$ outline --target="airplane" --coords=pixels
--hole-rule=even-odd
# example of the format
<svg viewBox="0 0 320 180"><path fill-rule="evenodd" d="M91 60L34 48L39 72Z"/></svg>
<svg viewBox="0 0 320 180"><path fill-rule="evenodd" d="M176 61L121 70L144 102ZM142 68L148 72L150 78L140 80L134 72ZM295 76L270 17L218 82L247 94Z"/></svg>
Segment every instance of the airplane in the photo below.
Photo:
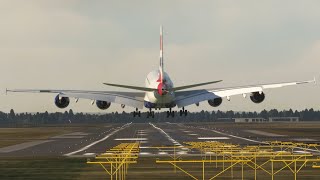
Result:
<svg viewBox="0 0 320 180"><path fill-rule="evenodd" d="M223 98L226 98L229 102L231 96L238 95L243 95L244 99L249 94L252 102L257 103L263 102L265 98L264 90L289 86L316 82L315 78L312 80L281 83L265 84L222 88L208 89L186 90L192 88L212 84L221 82L222 80L213 81L176 87L175 88L168 74L164 69L163 44L163 29L160 25L160 62L159 69L150 72L145 79L145 87L127 85L108 83L103 83L104 85L123 88L127 89L136 90L136 92L95 91L75 90L60 90L38 89L20 89L6 90L6 92L44 93L52 93L57 94L54 100L54 102L57 107L62 109L67 107L70 103L70 98L74 98L76 103L80 99L88 99L92 100L92 104L96 104L99 109L104 110L108 109L112 103L120 104L122 108L129 106L135 108L133 112L133 116L141 117L141 113L140 109L146 108L148 109L147 116L154 118L154 110L164 108L168 109L167 113L167 117L174 117L176 112L171 109L175 107L181 108L179 112L180 116L187 116L188 112L185 107L194 104L198 106L200 102L207 101L210 106L217 107L222 104Z"/></svg>

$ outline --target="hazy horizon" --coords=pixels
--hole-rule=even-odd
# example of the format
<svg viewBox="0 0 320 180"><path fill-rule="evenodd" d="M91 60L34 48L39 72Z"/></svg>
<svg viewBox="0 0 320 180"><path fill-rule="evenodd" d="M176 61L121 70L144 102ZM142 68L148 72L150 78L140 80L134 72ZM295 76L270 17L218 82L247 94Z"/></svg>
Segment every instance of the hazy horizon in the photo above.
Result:
<svg viewBox="0 0 320 180"><path fill-rule="evenodd" d="M6 88L39 89L73 89L115 91L127 91L128 90L104 86L102 82L107 82L143 86L146 75L151 71L158 68L159 58L159 26L164 25L164 60L165 68L176 86L223 79L222 83L202 87L207 89L223 87L267 83L307 80L311 80L315 75L319 80L320 54L320 1L311 0L257 1L252 0L236 1L227 0L213 1L194 1L188 0L166 1L100 1L78 0L64 1L60 0L50 1L32 0L28 1L8 0L0 0L0 63L0 88L4 91L0 95L0 111L8 112L11 108L18 112L67 111L72 108L74 112L102 112L122 111L119 104L112 104L109 110L101 111L88 100L80 99L77 104L72 100L68 108L61 110L54 105L55 94L10 94L6 96L4 92ZM209 110L258 111L264 109L290 109L299 110L307 108L320 109L319 85L308 84L265 91L266 99L262 104L256 104L240 96L232 96L229 103L225 98L221 106L214 108L203 101L198 108L193 104L186 109L193 111ZM134 109L125 107L126 113Z"/></svg>

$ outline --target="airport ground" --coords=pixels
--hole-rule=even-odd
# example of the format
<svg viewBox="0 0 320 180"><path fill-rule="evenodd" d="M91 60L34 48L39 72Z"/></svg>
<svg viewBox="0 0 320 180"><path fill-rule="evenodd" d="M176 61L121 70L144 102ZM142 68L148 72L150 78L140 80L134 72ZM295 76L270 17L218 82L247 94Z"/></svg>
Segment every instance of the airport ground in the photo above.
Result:
<svg viewBox="0 0 320 180"><path fill-rule="evenodd" d="M260 144L266 141L285 141L307 143L320 143L320 123L299 122L297 123L188 123L184 124L166 123L94 124L87 124L83 125L73 124L52 127L20 128L0 128L0 179L107 179L109 178L100 166L86 164L87 158L92 158L121 143L134 142L139 141L140 145L140 152L137 164L132 164L129 169L127 179L192 179L178 170L175 174L171 165L167 164L156 164L156 159L166 159L173 152L150 148L157 146L184 146L186 142L191 142L216 141L235 144L242 146ZM299 179L320 179L320 170L307 166L298 175ZM185 158L201 158L199 151L191 151L186 149L180 148L178 152L174 152ZM201 165L197 164L189 164L184 167L196 175L200 176L202 172ZM275 179L293 179L292 173L287 169L276 175ZM241 170L237 166L234 170L234 179L241 179ZM245 179L253 179L253 171L247 169L244 174ZM272 179L265 173L259 172L258 179ZM218 178L221 179L231 179L230 172L226 172ZM215 173L212 166L212 170L206 170L206 178ZM318 157L319 153L316 151L311 152ZM205 169L210 169L210 164Z"/></svg>

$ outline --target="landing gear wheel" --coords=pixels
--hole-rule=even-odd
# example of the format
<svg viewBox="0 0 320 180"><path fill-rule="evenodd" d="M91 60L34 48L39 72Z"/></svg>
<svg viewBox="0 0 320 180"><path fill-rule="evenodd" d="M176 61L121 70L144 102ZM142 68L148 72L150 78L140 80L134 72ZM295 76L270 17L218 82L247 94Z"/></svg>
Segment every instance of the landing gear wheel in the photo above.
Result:
<svg viewBox="0 0 320 180"><path fill-rule="evenodd" d="M137 117L135 116L141 117L141 112L137 110L139 109L137 108L136 107L136 111L133 112L133 117Z"/></svg>
<svg viewBox="0 0 320 180"><path fill-rule="evenodd" d="M172 118L173 117L175 116L175 112L173 110L171 113Z"/></svg>
<svg viewBox="0 0 320 180"><path fill-rule="evenodd" d="M187 116L188 112L189 111L185 110L184 106L181 111L180 109L180 116L184 115Z"/></svg>
<svg viewBox="0 0 320 180"><path fill-rule="evenodd" d="M168 112L167 110L167 118L169 118L170 114L169 110Z"/></svg>
<svg viewBox="0 0 320 180"><path fill-rule="evenodd" d="M147 111L147 118L151 117L154 118L154 116L155 112L153 111L152 111L151 107L148 113Z"/></svg>

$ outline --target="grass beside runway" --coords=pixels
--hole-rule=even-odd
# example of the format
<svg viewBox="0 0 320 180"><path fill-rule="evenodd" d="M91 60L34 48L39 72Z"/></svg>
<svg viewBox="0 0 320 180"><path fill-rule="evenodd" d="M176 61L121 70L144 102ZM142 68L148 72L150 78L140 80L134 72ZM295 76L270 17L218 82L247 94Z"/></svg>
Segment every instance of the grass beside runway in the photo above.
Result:
<svg viewBox="0 0 320 180"><path fill-rule="evenodd" d="M38 140L46 140L55 136L57 136L75 132L83 132L87 131L91 129L96 129L102 127L100 126L108 127L112 127L112 124L94 124L96 125L88 124L62 124L64 125L47 126L39 127L17 128L0 128L0 148L27 142Z"/></svg>
<svg viewBox="0 0 320 180"><path fill-rule="evenodd" d="M86 159L74 158L73 159L69 158L40 158L0 158L0 179L4 180L7 179L78 179L81 172L83 172L86 167Z"/></svg>
<svg viewBox="0 0 320 180"><path fill-rule="evenodd" d="M54 136L60 135L77 131L81 130L81 128L77 127L38 127L34 128L0 128L0 148L8 146L22 143L36 140L40 140L47 139Z"/></svg>

